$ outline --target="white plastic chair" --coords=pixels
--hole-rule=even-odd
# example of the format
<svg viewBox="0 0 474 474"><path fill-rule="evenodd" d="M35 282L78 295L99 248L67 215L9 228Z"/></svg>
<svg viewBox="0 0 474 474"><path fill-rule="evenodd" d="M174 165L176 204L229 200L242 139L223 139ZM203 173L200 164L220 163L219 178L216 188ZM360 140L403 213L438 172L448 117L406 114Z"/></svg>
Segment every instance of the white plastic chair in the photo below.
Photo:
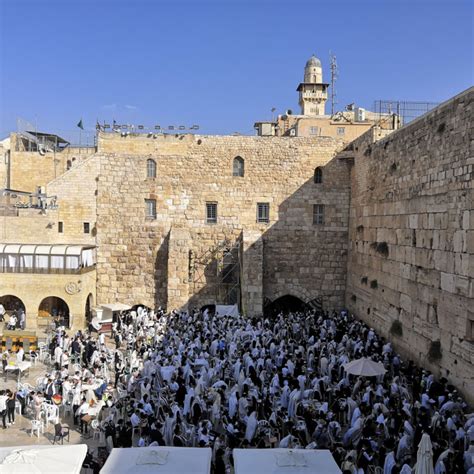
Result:
<svg viewBox="0 0 474 474"><path fill-rule="evenodd" d="M31 430L30 437L32 437L35 431L36 433L38 438L39 438L41 433L44 433L44 425L42 421L36 420L31 420Z"/></svg>

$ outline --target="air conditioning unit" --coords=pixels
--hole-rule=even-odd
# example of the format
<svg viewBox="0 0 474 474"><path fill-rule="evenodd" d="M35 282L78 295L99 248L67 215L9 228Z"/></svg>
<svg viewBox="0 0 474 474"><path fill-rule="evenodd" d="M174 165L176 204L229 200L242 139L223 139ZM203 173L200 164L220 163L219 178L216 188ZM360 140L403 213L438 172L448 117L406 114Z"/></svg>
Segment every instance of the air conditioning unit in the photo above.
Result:
<svg viewBox="0 0 474 474"><path fill-rule="evenodd" d="M360 107L356 107L354 111L354 120L357 122L364 122L366 119L366 111L365 109Z"/></svg>
<svg viewBox="0 0 474 474"><path fill-rule="evenodd" d="M292 128L289 132L290 132L290 136L295 137L296 135L296 129Z"/></svg>

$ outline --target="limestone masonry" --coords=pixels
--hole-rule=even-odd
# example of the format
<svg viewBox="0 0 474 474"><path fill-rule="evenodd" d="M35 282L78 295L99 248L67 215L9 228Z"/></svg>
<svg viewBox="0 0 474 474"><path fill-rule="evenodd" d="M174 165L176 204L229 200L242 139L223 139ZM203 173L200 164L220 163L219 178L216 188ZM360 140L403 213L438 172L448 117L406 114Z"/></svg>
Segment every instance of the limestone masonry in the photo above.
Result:
<svg viewBox="0 0 474 474"><path fill-rule="evenodd" d="M317 58L309 59L299 89L302 115L282 115L275 122L256 122L258 136L212 136L176 133L165 134L98 131L96 147L30 151L17 133L1 143L0 274L0 301L6 305L23 304L27 313L26 325L29 330L45 324L59 306L73 328L83 327L94 307L115 302L179 309L216 304L237 304L246 315L257 316L297 304L329 310L347 308L391 340L400 352L454 382L472 402L474 398L474 219L473 88L459 95L397 131L393 117L351 119L347 113L336 118L324 115L327 90Z"/></svg>

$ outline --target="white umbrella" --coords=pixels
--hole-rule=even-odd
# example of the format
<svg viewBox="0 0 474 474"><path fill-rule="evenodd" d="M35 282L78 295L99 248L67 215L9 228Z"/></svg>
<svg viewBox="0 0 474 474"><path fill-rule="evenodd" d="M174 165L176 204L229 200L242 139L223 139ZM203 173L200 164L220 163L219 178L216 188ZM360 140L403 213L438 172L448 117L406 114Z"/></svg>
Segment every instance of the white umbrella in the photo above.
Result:
<svg viewBox="0 0 474 474"><path fill-rule="evenodd" d="M423 433L418 449L417 454L417 460L415 468L414 474L434 474L432 445L430 437L427 433Z"/></svg>
<svg viewBox="0 0 474 474"><path fill-rule="evenodd" d="M349 374L363 376L377 376L385 374L386 370L382 364L374 361L368 358L363 358L354 360L343 365L345 371Z"/></svg>

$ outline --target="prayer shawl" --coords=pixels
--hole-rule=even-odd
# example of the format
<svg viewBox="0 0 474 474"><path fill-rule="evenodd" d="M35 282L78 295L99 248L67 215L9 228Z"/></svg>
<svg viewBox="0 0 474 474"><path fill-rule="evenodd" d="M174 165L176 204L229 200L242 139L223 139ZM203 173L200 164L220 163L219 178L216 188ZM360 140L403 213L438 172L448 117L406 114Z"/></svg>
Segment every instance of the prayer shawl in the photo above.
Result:
<svg viewBox="0 0 474 474"><path fill-rule="evenodd" d="M254 411L247 419L247 423L245 435L245 439L251 442L256 432L258 424L256 412Z"/></svg>

